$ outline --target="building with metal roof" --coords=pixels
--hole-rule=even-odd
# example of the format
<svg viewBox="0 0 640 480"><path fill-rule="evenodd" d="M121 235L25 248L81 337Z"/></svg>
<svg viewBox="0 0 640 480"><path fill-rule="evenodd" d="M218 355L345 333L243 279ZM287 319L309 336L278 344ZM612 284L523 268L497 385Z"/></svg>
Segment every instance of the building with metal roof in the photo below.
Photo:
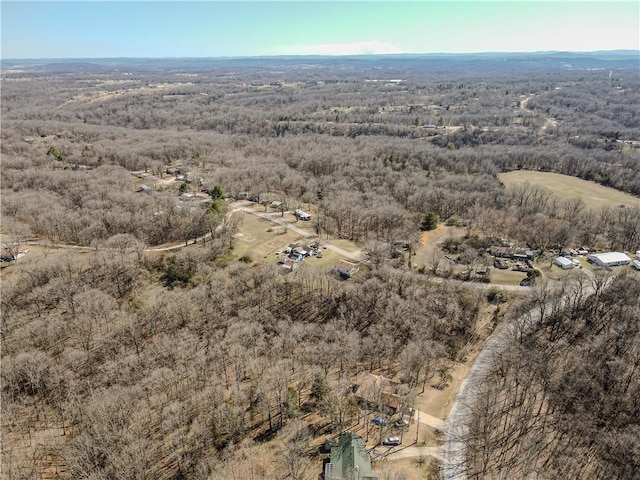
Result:
<svg viewBox="0 0 640 480"><path fill-rule="evenodd" d="M370 456L366 449L365 443L363 438L351 432L345 432L338 440L337 444L331 448L331 453L329 459L325 460L323 467L323 472L319 475L320 480L349 480L353 479L362 480L379 480L378 475L372 473Z"/></svg>
<svg viewBox="0 0 640 480"><path fill-rule="evenodd" d="M631 258L625 254L620 252L608 252L604 253L594 254L588 256L587 259L590 263L593 263L599 266L608 267L623 265L627 265L631 263Z"/></svg>
<svg viewBox="0 0 640 480"><path fill-rule="evenodd" d="M575 264L569 259L565 257L560 256L555 259L553 263L562 269L570 269L574 268Z"/></svg>

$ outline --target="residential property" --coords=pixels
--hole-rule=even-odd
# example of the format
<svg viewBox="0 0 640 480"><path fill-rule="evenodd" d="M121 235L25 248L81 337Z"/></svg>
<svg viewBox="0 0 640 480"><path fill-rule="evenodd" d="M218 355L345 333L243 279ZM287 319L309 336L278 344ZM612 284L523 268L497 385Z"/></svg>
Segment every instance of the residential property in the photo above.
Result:
<svg viewBox="0 0 640 480"><path fill-rule="evenodd" d="M504 258L516 260L534 260L534 255L533 250L529 249L510 246L506 246L494 247L496 246L488 248L488 253L493 256L497 258Z"/></svg>
<svg viewBox="0 0 640 480"><path fill-rule="evenodd" d="M299 209L295 209L294 211L294 215L300 220L303 221L307 221L311 220L311 215Z"/></svg>
<svg viewBox="0 0 640 480"><path fill-rule="evenodd" d="M381 375L377 375L367 372L361 372L356 378L352 387L352 391L358 403L367 408L378 411L382 411L391 414L398 412L402 406L400 396L396 393L401 384Z"/></svg>
<svg viewBox="0 0 640 480"><path fill-rule="evenodd" d="M336 445L331 447L330 457L323 462L323 471L319 476L319 480L379 480L378 475L372 473L370 456L366 449L365 442L363 438L351 432L345 432L338 440Z"/></svg>
<svg viewBox="0 0 640 480"><path fill-rule="evenodd" d="M632 263L632 267L637 270L640 270L640 260L634 260Z"/></svg>
<svg viewBox="0 0 640 480"><path fill-rule="evenodd" d="M342 278L350 278L359 270L359 266L354 263L344 261L340 261L335 267L335 269Z"/></svg>
<svg viewBox="0 0 640 480"><path fill-rule="evenodd" d="M555 259L553 263L560 268L565 270L574 268L574 262L573 262L569 259L565 257L560 256Z"/></svg>
<svg viewBox="0 0 640 480"><path fill-rule="evenodd" d="M631 258L624 253L618 252L605 252L607 253L592 254L587 257L587 261L603 267L610 267L624 265L629 265L631 262Z"/></svg>
<svg viewBox="0 0 640 480"><path fill-rule="evenodd" d="M306 258L317 253L318 252L317 243L308 243L296 242L289 245L283 252L279 251L277 253L278 255L282 255L277 262L287 271L292 271L298 268L300 263Z"/></svg>

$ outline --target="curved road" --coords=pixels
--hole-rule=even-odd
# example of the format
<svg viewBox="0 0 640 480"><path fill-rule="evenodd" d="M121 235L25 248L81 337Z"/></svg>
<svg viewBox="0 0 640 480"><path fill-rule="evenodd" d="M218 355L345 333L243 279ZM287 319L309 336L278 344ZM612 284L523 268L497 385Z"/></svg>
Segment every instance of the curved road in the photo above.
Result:
<svg viewBox="0 0 640 480"><path fill-rule="evenodd" d="M461 385L447 420L444 443L442 480L463 480L467 479L465 460L465 444L464 440L468 430L468 424L474 403L482 392L481 387L489 374L494 363L493 359L501 354L504 348L518 332L532 327L553 310L564 308L566 302L581 289L582 295L589 295L595 292L592 282L588 281L568 286L561 297L556 299L552 298L526 313L514 321L499 328L486 342Z"/></svg>

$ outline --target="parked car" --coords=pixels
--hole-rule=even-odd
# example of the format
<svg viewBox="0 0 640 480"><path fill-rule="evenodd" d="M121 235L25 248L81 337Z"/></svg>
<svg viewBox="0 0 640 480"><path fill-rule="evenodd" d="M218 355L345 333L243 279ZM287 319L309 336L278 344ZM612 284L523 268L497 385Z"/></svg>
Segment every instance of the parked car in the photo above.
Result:
<svg viewBox="0 0 640 480"><path fill-rule="evenodd" d="M318 258L322 258L323 256L322 252L321 251L317 251L315 255L317 259Z"/></svg>
<svg viewBox="0 0 640 480"><path fill-rule="evenodd" d="M401 428L405 427L409 425L409 421L405 419L398 419L400 420L396 420L393 424L394 427Z"/></svg>
<svg viewBox="0 0 640 480"><path fill-rule="evenodd" d="M398 437L388 437L383 439L382 444L386 446L396 446L401 444L400 438Z"/></svg>
<svg viewBox="0 0 640 480"><path fill-rule="evenodd" d="M380 417L375 417L372 421L375 425L382 426L386 426L388 422L384 418Z"/></svg>

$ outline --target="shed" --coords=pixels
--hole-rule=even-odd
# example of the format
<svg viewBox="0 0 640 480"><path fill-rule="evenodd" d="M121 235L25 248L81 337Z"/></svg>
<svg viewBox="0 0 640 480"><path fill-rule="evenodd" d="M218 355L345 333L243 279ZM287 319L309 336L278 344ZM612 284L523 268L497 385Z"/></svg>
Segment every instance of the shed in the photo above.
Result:
<svg viewBox="0 0 640 480"><path fill-rule="evenodd" d="M283 257L278 262L284 270L286 272L288 272L296 270L299 266L300 258L296 259L288 257Z"/></svg>
<svg viewBox="0 0 640 480"><path fill-rule="evenodd" d="M618 266L623 265L627 265L631 263L631 258L625 254L620 252L606 252L604 253L588 255L587 259L590 263L594 263L599 266L608 267Z"/></svg>
<svg viewBox="0 0 640 480"><path fill-rule="evenodd" d="M346 278L350 278L358 271L359 267L357 264L351 263L344 261L342 261L336 264L335 269L341 277Z"/></svg>
<svg viewBox="0 0 640 480"><path fill-rule="evenodd" d="M553 263L562 269L566 270L574 268L574 263L569 259L565 257L559 256L560 257L556 257Z"/></svg>

